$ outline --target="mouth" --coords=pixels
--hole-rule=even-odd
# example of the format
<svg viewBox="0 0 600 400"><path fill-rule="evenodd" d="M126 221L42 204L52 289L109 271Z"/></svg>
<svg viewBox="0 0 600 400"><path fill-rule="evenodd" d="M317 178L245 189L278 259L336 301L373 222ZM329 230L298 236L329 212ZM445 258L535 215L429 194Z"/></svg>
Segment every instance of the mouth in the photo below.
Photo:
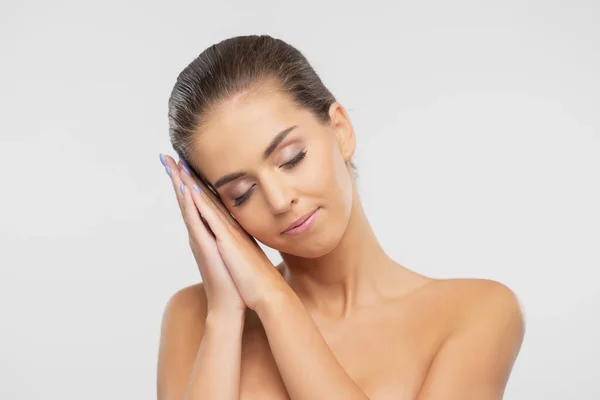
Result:
<svg viewBox="0 0 600 400"><path fill-rule="evenodd" d="M320 207L317 207L316 209L309 213L299 218L290 225L286 230L281 233L283 234L290 235L294 235L302 233L308 230L313 224L317 216Z"/></svg>

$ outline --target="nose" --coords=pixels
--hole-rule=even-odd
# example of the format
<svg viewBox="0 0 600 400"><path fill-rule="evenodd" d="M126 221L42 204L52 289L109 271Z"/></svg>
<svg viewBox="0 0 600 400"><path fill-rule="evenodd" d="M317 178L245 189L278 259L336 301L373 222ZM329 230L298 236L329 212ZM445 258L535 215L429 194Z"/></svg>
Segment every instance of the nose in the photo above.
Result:
<svg viewBox="0 0 600 400"><path fill-rule="evenodd" d="M278 174L271 174L262 184L263 194L270 209L273 214L276 215L284 213L290 209L291 205L297 202L293 189L288 185L280 177L274 176Z"/></svg>

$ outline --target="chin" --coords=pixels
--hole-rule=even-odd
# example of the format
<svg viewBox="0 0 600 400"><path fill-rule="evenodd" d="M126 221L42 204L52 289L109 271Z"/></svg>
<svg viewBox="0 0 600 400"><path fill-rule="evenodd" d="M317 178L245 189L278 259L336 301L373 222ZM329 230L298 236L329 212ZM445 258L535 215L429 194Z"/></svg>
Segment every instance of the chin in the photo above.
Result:
<svg viewBox="0 0 600 400"><path fill-rule="evenodd" d="M323 231L307 232L302 238L287 240L283 243L280 243L275 249L283 253L303 258L318 258L327 254L337 247L343 237L345 230L345 226L338 229L332 229L330 228Z"/></svg>
<svg viewBox="0 0 600 400"><path fill-rule="evenodd" d="M329 253L336 246L325 246L322 244L317 245L309 246L298 246L290 249L280 250L281 252L298 257L305 258L318 258L323 256Z"/></svg>

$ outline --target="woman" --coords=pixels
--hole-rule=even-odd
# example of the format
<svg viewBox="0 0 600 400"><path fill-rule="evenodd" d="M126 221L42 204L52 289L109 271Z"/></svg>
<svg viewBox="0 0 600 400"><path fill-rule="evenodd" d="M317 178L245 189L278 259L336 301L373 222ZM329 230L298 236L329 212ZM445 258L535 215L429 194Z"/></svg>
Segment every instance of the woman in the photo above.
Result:
<svg viewBox="0 0 600 400"><path fill-rule="evenodd" d="M180 162L166 155L160 157L171 179L189 235L189 241L203 282L180 290L169 301L164 312L158 363L158 399L307 399L500 399L524 336L524 322L516 296L505 285L489 280L465 279L433 279L411 271L388 257L375 237L359 200L351 157L355 150L355 133L345 109L335 99L300 52L284 42L265 35L230 38L208 48L179 75L169 102L170 137ZM279 251L284 262L274 267L253 238Z"/></svg>

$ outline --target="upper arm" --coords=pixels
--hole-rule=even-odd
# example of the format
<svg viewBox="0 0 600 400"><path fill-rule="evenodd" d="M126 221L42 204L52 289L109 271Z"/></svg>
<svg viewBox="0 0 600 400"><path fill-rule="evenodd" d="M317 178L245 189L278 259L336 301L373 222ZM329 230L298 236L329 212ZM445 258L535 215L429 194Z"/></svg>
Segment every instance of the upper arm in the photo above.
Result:
<svg viewBox="0 0 600 400"><path fill-rule="evenodd" d="M438 352L433 361L419 396L418 400L441 399L447 400L456 399L473 399L482 400L501 399L510 374L523 340L525 328L524 318L517 298L513 292L504 285L491 281L482 281L479 288L470 299L475 304L458 326L448 337Z"/></svg>
<svg viewBox="0 0 600 400"><path fill-rule="evenodd" d="M158 356L157 375L157 400L181 399L185 391L203 335L206 315L206 296L202 284L197 284L180 290L171 297L167 303L163 313Z"/></svg>

